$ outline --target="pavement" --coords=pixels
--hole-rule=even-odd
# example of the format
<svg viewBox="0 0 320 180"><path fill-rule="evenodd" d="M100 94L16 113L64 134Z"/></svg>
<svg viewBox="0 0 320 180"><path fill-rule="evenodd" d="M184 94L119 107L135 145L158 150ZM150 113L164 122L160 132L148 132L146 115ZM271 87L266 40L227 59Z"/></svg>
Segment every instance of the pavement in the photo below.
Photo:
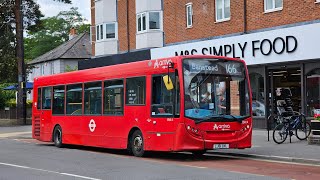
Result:
<svg viewBox="0 0 320 180"><path fill-rule="evenodd" d="M273 141L272 134L271 130L269 136L269 142L268 139L268 134L267 130L258 130L254 129L253 132L253 147L249 149L229 149L209 151L210 153L224 155L239 157L260 159L290 162L302 163L307 164L320 165L320 145L309 145L307 140L300 141L294 136L290 137L292 138L291 144L288 136L287 140L282 144L277 144Z"/></svg>
<svg viewBox="0 0 320 180"><path fill-rule="evenodd" d="M268 134L266 130L259 130L255 129L253 132L253 147L249 149L234 149L212 150L208 151L207 154L210 154L226 156L231 156L243 158L248 158L270 160L300 163L316 165L320 165L320 145L308 145L306 140L302 141L298 140L295 136L292 136L292 143L289 142L289 138L282 144L277 144L273 142L272 135L272 131L270 131L270 138L268 142ZM0 127L0 138L31 138L31 126L14 126L12 127Z"/></svg>

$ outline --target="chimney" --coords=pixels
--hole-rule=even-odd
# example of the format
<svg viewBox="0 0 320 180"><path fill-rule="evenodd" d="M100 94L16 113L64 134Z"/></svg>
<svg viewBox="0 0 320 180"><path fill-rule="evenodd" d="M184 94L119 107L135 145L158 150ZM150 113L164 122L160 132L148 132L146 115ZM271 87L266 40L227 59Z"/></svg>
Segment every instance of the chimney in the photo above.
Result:
<svg viewBox="0 0 320 180"><path fill-rule="evenodd" d="M70 30L69 36L69 40L73 39L75 37L77 33L76 34L76 30L73 26Z"/></svg>

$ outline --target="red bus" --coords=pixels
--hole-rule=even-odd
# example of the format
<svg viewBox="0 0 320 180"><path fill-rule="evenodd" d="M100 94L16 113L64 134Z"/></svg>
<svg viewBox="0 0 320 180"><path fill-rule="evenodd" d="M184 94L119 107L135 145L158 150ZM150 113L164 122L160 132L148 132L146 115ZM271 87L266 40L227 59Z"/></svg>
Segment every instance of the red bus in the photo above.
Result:
<svg viewBox="0 0 320 180"><path fill-rule="evenodd" d="M121 64L34 78L34 97L32 121L33 138L41 141L54 142L55 146L60 147L64 144L70 144L119 149L128 149L134 156L143 156L145 151L190 151L197 155L202 154L207 150L226 148L235 148L242 149L251 147L252 137L252 120L250 84L245 61L226 57L196 55L198 56L181 56Z"/></svg>

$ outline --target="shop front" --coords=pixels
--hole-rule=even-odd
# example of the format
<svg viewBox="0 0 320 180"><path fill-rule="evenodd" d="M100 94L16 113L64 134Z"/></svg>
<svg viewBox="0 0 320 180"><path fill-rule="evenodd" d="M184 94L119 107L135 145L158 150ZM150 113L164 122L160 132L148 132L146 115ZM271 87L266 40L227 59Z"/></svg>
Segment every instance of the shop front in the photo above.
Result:
<svg viewBox="0 0 320 180"><path fill-rule="evenodd" d="M241 35L235 35L227 37L219 38L188 43L181 43L160 48L151 49L151 58L153 59L180 55L206 54L226 56L244 59L248 66L253 98L252 108L254 117L254 127L259 128L267 128L268 116L276 112L276 106L277 92L281 89L289 89L291 93L292 106L293 110L307 115L307 117L312 117L316 111L320 111L320 23L311 22L308 24L298 24L294 26L277 28Z"/></svg>

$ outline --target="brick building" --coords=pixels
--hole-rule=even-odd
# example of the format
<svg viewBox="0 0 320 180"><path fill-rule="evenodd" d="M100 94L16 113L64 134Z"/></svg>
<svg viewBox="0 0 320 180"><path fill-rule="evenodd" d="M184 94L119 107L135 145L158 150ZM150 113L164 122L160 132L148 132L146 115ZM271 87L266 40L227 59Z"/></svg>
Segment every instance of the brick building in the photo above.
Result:
<svg viewBox="0 0 320 180"><path fill-rule="evenodd" d="M269 109L276 109L274 101L276 88L290 88L295 111L303 112L311 117L320 107L320 50L320 0L196 0L91 0L92 25L91 29L92 51L96 58L144 50L148 50L149 56L153 59L178 55L199 54L213 54L240 58L246 60L249 70L253 96L253 109L256 126L262 127L266 124L265 120L269 113Z"/></svg>

